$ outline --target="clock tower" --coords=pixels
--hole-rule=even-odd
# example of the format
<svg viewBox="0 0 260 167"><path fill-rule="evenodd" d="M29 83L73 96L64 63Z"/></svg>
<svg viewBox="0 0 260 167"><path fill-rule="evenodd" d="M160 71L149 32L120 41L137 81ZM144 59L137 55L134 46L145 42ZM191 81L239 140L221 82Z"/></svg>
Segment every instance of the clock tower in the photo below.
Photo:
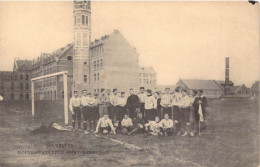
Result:
<svg viewBox="0 0 260 167"><path fill-rule="evenodd" d="M73 86L74 90L79 90L79 91L83 89L88 85L90 74L89 67L90 64L89 59L89 50L91 34L91 3L90 1L74 0L73 17L74 15L74 40L73 61Z"/></svg>

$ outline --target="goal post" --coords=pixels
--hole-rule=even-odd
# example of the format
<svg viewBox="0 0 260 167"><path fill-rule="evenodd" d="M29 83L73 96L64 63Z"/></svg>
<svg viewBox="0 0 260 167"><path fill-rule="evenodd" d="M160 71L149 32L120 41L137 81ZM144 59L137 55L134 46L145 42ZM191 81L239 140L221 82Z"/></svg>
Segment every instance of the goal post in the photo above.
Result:
<svg viewBox="0 0 260 167"><path fill-rule="evenodd" d="M64 90L64 119L66 126L68 123L68 88L67 77L68 71L61 71L63 72L59 72L51 74L38 77L34 78L31 79L31 91L32 107L32 117L34 117L35 113L35 102L34 91L34 87L35 81L43 79L52 77L61 75L63 76Z"/></svg>

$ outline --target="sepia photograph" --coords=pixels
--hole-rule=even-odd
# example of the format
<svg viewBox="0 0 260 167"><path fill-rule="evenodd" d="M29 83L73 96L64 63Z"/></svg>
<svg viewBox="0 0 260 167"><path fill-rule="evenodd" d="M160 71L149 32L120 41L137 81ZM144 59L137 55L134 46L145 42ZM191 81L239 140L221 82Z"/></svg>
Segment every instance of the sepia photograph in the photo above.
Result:
<svg viewBox="0 0 260 167"><path fill-rule="evenodd" d="M260 31L260 14L259 1L181 1L173 0L163 1L121 0L87 1L83 0L53 1L16 1L0 0L0 150L0 167L132 167L260 167L259 99Z"/></svg>

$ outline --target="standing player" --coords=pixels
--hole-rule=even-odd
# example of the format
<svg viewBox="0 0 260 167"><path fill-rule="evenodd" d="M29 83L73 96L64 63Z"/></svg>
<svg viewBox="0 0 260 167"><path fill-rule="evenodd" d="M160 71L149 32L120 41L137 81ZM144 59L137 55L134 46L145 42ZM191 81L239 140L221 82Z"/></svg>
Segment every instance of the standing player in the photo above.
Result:
<svg viewBox="0 0 260 167"><path fill-rule="evenodd" d="M80 130L81 126L81 108L80 110L81 101L80 97L78 95L78 91L74 91L74 93L73 97L71 97L69 105L69 108L72 114L72 122L73 130L75 130L75 123L77 120L78 124L78 127Z"/></svg>
<svg viewBox="0 0 260 167"><path fill-rule="evenodd" d="M145 120L148 121L154 120L155 116L155 109L157 109L157 102L154 96L152 96L152 92L149 88L146 92L147 92L147 97L145 99Z"/></svg>
<svg viewBox="0 0 260 167"><path fill-rule="evenodd" d="M197 97L196 96L193 104L194 108L195 120L196 129L198 129L200 133L200 130L204 130L206 129L206 125L204 120L205 118L204 119L206 112L207 102L207 98L202 95L203 93L203 91L202 90L198 90Z"/></svg>
<svg viewBox="0 0 260 167"><path fill-rule="evenodd" d="M179 92L180 88L178 86L175 90L175 91L173 95L172 103L173 111L173 119L175 124L176 130L177 135L180 135L181 125L182 124L181 121L181 115L180 111L179 104L182 98L182 94Z"/></svg>
<svg viewBox="0 0 260 167"><path fill-rule="evenodd" d="M159 92L155 92L153 95L155 98L157 102L157 109L155 109L155 116L159 116L160 119L162 119L162 114L163 114L161 110L162 110L162 107L160 103L161 103L160 93Z"/></svg>
<svg viewBox="0 0 260 167"><path fill-rule="evenodd" d="M139 100L138 96L134 94L134 91L132 87L129 91L130 92L130 96L127 99L126 107L128 111L129 115L129 117L133 119L136 118L137 114L137 112L139 105Z"/></svg>
<svg viewBox="0 0 260 167"><path fill-rule="evenodd" d="M99 114L100 118L103 117L104 114L108 114L106 115L110 114L108 112L108 107L109 99L105 91L106 90L102 88L101 90L101 94L98 99L99 107Z"/></svg>
<svg viewBox="0 0 260 167"><path fill-rule="evenodd" d="M116 119L117 107L117 98L118 100L117 94L117 92L118 94L117 89L113 89L113 94L110 95L110 105L111 103L110 108L110 116L111 120L115 123Z"/></svg>
<svg viewBox="0 0 260 167"><path fill-rule="evenodd" d="M191 99L187 94L187 92L184 88L182 91L182 96L183 94L182 100L181 100L179 105L181 112L181 121L183 126L182 127L182 128L184 132L185 133L181 136L187 136L188 133L190 133L190 136L194 136L195 135L191 132L190 125L190 120L189 122L190 115L190 111Z"/></svg>
<svg viewBox="0 0 260 167"><path fill-rule="evenodd" d="M139 92L138 97L140 101L139 100L140 109L140 113L141 111L144 116L145 116L144 113L145 109L144 105L145 107L145 100L147 96L147 93L146 95L144 87L140 87L140 94Z"/></svg>
<svg viewBox="0 0 260 167"><path fill-rule="evenodd" d="M167 113L170 118L172 118L172 104L173 98L171 94L170 93L170 88L166 88L165 90L165 94L163 95L162 96L161 105L163 109L163 115L165 115Z"/></svg>
<svg viewBox="0 0 260 167"><path fill-rule="evenodd" d="M90 114L91 110L90 112L88 105L89 107L89 97L87 95L87 90L82 90L83 97L82 95L81 100L82 110L83 120L83 124L84 134L88 134L89 132L87 130L87 124L89 129L90 121Z"/></svg>

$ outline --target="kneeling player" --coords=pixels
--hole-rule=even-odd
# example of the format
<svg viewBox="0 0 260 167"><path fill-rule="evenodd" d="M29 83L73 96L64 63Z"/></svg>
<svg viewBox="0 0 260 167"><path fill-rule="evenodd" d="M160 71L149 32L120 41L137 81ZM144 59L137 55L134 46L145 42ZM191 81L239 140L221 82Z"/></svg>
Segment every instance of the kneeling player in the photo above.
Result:
<svg viewBox="0 0 260 167"><path fill-rule="evenodd" d="M173 134L173 120L171 119L169 119L169 115L167 113L164 115L164 119L161 120L159 124L160 124L160 129L162 133L163 136L168 136Z"/></svg>
<svg viewBox="0 0 260 167"><path fill-rule="evenodd" d="M124 116L124 117L121 122L122 132L123 134L127 134L131 131L133 126L132 119L130 118L129 117L126 113Z"/></svg>
<svg viewBox="0 0 260 167"><path fill-rule="evenodd" d="M100 118L97 124L95 133L102 132L100 133L106 134L110 133L113 132L111 133L116 134L115 129L113 125L111 120L109 119L108 114L105 113L103 116L103 117Z"/></svg>
<svg viewBox="0 0 260 167"><path fill-rule="evenodd" d="M135 127L132 131L128 133L128 135L132 135L131 134L139 132L142 133L144 132L144 129L145 121L141 112L140 113L139 111L138 116L135 120L134 118L134 127Z"/></svg>
<svg viewBox="0 0 260 167"><path fill-rule="evenodd" d="M158 116L156 116L155 119L155 121L149 121L149 122L145 124L145 129L149 134L154 135L159 135L161 134L160 130L160 126L159 121L160 121Z"/></svg>

